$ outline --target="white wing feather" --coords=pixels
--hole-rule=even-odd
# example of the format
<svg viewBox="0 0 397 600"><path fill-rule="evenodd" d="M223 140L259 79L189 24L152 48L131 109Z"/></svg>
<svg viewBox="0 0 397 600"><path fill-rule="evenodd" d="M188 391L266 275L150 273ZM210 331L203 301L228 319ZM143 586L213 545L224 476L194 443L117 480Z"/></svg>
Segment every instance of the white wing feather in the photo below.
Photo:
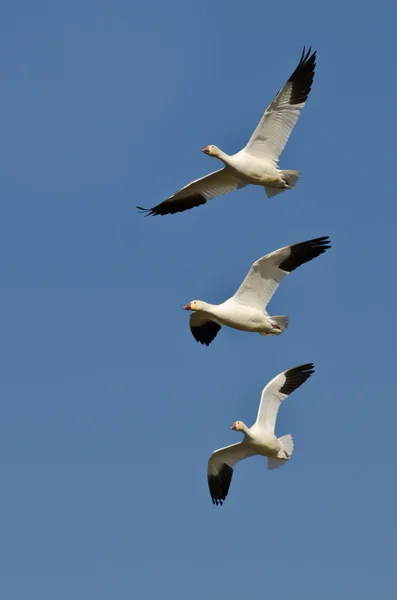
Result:
<svg viewBox="0 0 397 600"><path fill-rule="evenodd" d="M267 109L244 150L250 154L258 158L265 157L273 161L274 165L277 164L279 157L285 146L305 103L294 105L289 104L292 89L292 85L287 83Z"/></svg>
<svg viewBox="0 0 397 600"><path fill-rule="evenodd" d="M262 392L261 399L255 424L268 431L274 433L278 411L281 403L288 395L280 393L280 391L286 380L285 373L283 372L277 376L266 385Z"/></svg>
<svg viewBox="0 0 397 600"><path fill-rule="evenodd" d="M272 433L274 433L277 416L281 402L306 381L314 372L314 367L313 363L307 363L287 370L278 375L267 384L262 392L261 399L258 411L256 423L253 425Z"/></svg>
<svg viewBox="0 0 397 600"><path fill-rule="evenodd" d="M282 280L289 273L282 270L277 266L290 255L290 247L284 247L266 255L254 262L242 283L232 298L237 303L262 310L266 307Z"/></svg>
<svg viewBox="0 0 397 600"><path fill-rule="evenodd" d="M235 294L230 300L239 304L262 310L266 307L281 281L289 273L305 263L310 261L326 251L330 246L328 235L322 237L309 240L281 248L259 259L253 264L244 280Z"/></svg>
<svg viewBox="0 0 397 600"><path fill-rule="evenodd" d="M268 158L276 165L280 155L284 148L310 92L315 70L316 52L311 54L311 47L306 54L304 47L298 66L267 108L244 150L248 153L258 158Z"/></svg>
<svg viewBox="0 0 397 600"><path fill-rule="evenodd" d="M209 489L213 504L222 505L228 494L233 475L233 470L236 463L243 459L256 454L254 450L249 448L243 441L239 443L217 450L211 455L208 464L208 468L207 477Z"/></svg>
<svg viewBox="0 0 397 600"><path fill-rule="evenodd" d="M256 454L254 450L250 449L245 443L240 442L235 444L216 450L211 454L208 464L208 475L214 475L218 474L220 468L223 464L227 464L233 469L234 467L239 461Z"/></svg>
<svg viewBox="0 0 397 600"><path fill-rule="evenodd" d="M149 215L159 215L172 214L193 208L205 203L209 200L244 187L248 184L241 181L231 173L228 169L223 168L194 181L183 187L167 199L156 206L149 209L136 207Z"/></svg>
<svg viewBox="0 0 397 600"><path fill-rule="evenodd" d="M224 168L221 169L194 181L185 186L168 199L171 200L175 200L199 193L209 200L235 190L239 189L245 185L234 176L234 175Z"/></svg>

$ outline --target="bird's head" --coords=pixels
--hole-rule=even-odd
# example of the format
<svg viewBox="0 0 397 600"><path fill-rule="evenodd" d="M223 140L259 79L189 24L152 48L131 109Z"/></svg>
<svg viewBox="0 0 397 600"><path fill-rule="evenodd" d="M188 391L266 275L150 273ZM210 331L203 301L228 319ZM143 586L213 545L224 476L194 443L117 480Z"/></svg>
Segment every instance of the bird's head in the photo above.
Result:
<svg viewBox="0 0 397 600"><path fill-rule="evenodd" d="M182 308L185 310L196 311L203 310L204 306L204 302L198 300L194 300L190 302L185 306Z"/></svg>
<svg viewBox="0 0 397 600"><path fill-rule="evenodd" d="M220 149L217 146L213 145L209 145L202 150L202 152L210 156L217 157L219 157L221 153Z"/></svg>
<svg viewBox="0 0 397 600"><path fill-rule="evenodd" d="M231 427L231 430L240 431L244 431L246 428L245 424L241 421L235 421Z"/></svg>

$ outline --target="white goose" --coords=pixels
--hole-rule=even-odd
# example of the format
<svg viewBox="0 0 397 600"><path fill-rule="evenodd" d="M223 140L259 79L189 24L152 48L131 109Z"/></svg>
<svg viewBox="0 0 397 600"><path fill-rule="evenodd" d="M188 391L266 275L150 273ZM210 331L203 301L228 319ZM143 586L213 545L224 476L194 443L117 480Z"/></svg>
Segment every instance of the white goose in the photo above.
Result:
<svg viewBox="0 0 397 600"><path fill-rule="evenodd" d="M221 169L188 184L166 200L151 209L136 207L150 215L165 215L184 211L200 205L214 198L244 187L249 184L263 186L269 198L295 186L301 173L294 170L279 170L277 163L310 92L314 76L315 68L316 52L311 53L311 48L306 52L304 47L298 66L267 108L247 145L236 154L229 156L216 146L210 145L202 150L206 154L220 159L226 165Z"/></svg>
<svg viewBox="0 0 397 600"><path fill-rule="evenodd" d="M272 336L281 334L288 326L288 316L269 316L266 307L283 278L298 267L325 252L330 246L329 237L325 236L282 248L270 253L256 261L251 267L247 275L234 296L219 305L210 304L199 300L192 301L182 308L193 311L190 317L190 329L196 341L208 346L215 337L223 325L239 330L258 333L264 336Z"/></svg>
<svg viewBox="0 0 397 600"><path fill-rule="evenodd" d="M228 493L235 465L241 460L256 455L268 456L268 469L274 469L285 464L291 456L294 448L293 439L290 434L277 438L274 432L277 415L281 402L306 381L314 372L314 364L308 363L288 370L280 374L270 381L263 390L256 421L253 426L249 428L241 421L235 421L230 429L244 432L244 439L240 442L214 451L209 459L207 475L209 488L213 504L222 504Z"/></svg>

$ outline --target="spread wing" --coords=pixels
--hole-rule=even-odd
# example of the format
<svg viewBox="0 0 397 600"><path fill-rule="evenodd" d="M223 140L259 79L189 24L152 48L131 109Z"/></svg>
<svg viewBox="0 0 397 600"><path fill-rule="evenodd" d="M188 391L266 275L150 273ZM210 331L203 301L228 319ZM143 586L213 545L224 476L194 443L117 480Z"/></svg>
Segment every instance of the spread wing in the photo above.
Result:
<svg viewBox="0 0 397 600"><path fill-rule="evenodd" d="M146 216L166 215L184 211L201 205L214 198L247 186L224 168L219 170L190 183L182 188L169 198L151 209L147 209L140 207L136 207L141 211L146 212Z"/></svg>
<svg viewBox="0 0 397 600"><path fill-rule="evenodd" d="M300 61L296 69L268 107L244 150L255 157L266 157L270 159L276 164L280 155L284 148L309 95L314 77L316 56L316 52L311 53L311 48L306 52L304 47Z"/></svg>
<svg viewBox="0 0 397 600"><path fill-rule="evenodd" d="M213 452L209 459L207 475L209 489L213 504L222 505L228 493L233 473L233 469L237 462L251 456L255 456L256 452L243 443L239 443L228 446Z"/></svg>
<svg viewBox="0 0 397 600"><path fill-rule="evenodd" d="M303 264L313 259L326 251L330 246L329 237L325 236L289 246L277 250L257 260L251 267L247 275L238 290L232 298L235 302L262 310L267 305L284 277Z"/></svg>
<svg viewBox="0 0 397 600"><path fill-rule="evenodd" d="M276 420L278 412L281 402L306 381L314 372L314 366L311 362L297 367L292 368L278 375L267 384L263 390L257 416L256 425L267 431L274 433Z"/></svg>

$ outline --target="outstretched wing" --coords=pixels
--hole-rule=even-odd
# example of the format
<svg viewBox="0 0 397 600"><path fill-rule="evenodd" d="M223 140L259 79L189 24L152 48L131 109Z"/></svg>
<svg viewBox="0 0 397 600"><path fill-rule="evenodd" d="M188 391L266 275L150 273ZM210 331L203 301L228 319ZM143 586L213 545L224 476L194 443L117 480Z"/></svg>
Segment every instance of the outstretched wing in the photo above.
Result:
<svg viewBox="0 0 397 600"><path fill-rule="evenodd" d="M228 493L233 473L234 466L241 460L256 454L254 450L250 449L246 444L239 442L239 443L228 446L213 452L209 459L207 475L209 489L213 504L222 505Z"/></svg>
<svg viewBox="0 0 397 600"><path fill-rule="evenodd" d="M313 259L326 251L330 247L329 237L325 236L279 249L257 260L251 267L247 275L238 290L232 298L235 302L262 310L266 307L282 279L291 272L303 264Z"/></svg>
<svg viewBox="0 0 397 600"><path fill-rule="evenodd" d="M147 209L140 207L136 207L141 211L146 212L146 216L166 215L184 211L201 205L214 198L239 189L247 185L240 181L224 168L192 182L182 188L169 198L151 209Z"/></svg>
<svg viewBox="0 0 397 600"><path fill-rule="evenodd" d="M256 425L265 430L274 433L276 420L278 412L281 402L306 381L314 372L314 367L313 362L292 368L278 375L267 384L263 390L257 416Z"/></svg>
<svg viewBox="0 0 397 600"><path fill-rule="evenodd" d="M280 155L284 148L308 97L312 84L315 70L316 52L311 53L311 48L306 52L304 47L300 61L296 69L268 107L244 150L250 154L258 158L266 156L276 164Z"/></svg>

